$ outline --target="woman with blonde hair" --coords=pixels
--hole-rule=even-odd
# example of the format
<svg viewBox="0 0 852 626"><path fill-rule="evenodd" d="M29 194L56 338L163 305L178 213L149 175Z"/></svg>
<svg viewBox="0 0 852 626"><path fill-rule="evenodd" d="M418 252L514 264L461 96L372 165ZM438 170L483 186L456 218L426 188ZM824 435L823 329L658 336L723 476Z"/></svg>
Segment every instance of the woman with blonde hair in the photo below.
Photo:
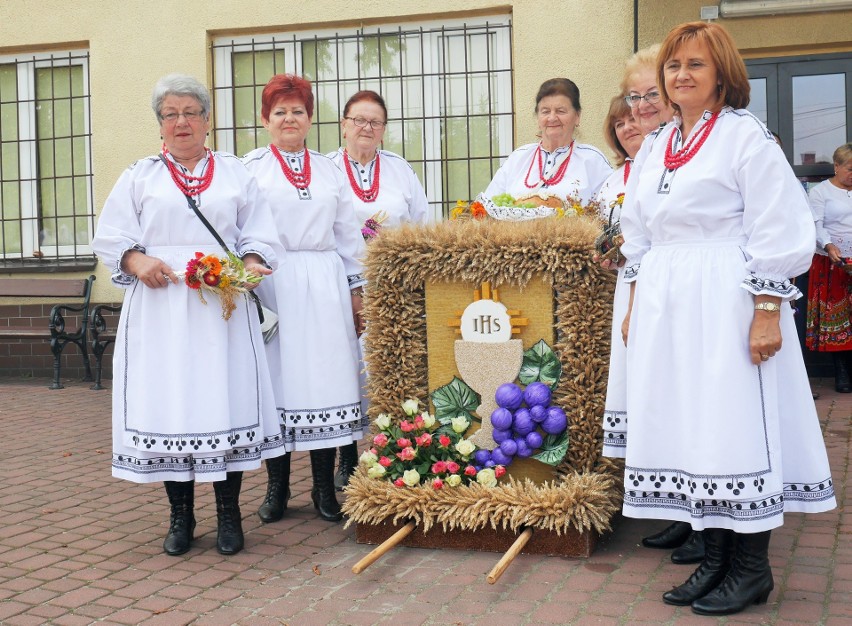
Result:
<svg viewBox="0 0 852 626"><path fill-rule="evenodd" d="M710 616L736 613L755 603L765 603L774 585L768 554L770 532L783 524L785 512L819 513L836 507L831 474L790 307L781 304L801 295L789 279L809 268L815 237L813 219L798 182L783 153L765 126L745 109L750 99L746 68L729 33L716 23L692 22L674 28L663 42L657 62L661 101L672 104L677 117L644 141L628 184L622 219L627 282L631 284L630 304L622 328L627 347L627 406L630 442L626 450L623 512L627 516L688 522L704 536L705 558L684 583L662 595L666 604L692 606L693 612Z"/></svg>

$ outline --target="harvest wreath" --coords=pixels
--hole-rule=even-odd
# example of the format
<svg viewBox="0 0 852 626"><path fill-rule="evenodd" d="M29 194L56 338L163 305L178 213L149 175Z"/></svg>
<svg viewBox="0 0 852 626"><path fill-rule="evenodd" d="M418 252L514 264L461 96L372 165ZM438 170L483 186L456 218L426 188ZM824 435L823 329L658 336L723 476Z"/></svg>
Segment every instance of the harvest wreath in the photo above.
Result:
<svg viewBox="0 0 852 626"><path fill-rule="evenodd" d="M369 373L370 416L399 414L399 405L408 398L429 398L425 315L425 283L440 281L514 286L523 289L534 280L550 280L553 286L555 345L563 373L552 399L566 410L571 444L553 479L539 484L506 476L494 487L473 481L450 488L435 489L432 484L397 485L361 466L350 481L343 509L349 524L386 525L413 521L424 530L462 531L540 529L558 534L607 531L621 503L622 463L602 456L602 418L609 352L613 275L592 262L592 249L601 225L590 216L569 220L538 220L511 223L494 220L449 221L426 227L407 226L386 231L369 246L365 265L369 288L363 309L368 325L365 359Z"/></svg>

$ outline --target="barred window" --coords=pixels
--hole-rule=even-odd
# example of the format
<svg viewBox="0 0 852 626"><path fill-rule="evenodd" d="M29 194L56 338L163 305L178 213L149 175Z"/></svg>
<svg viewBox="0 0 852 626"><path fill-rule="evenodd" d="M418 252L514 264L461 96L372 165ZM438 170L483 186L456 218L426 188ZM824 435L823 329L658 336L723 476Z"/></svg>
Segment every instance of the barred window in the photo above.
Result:
<svg viewBox="0 0 852 626"><path fill-rule="evenodd" d="M88 51L0 56L0 254L0 267L8 271L29 267L69 268L91 267L95 261L90 246L94 223L91 151Z"/></svg>
<svg viewBox="0 0 852 626"><path fill-rule="evenodd" d="M502 159L511 152L514 132L512 80L511 21L507 15L470 21L376 26L347 30L217 38L213 45L216 148L241 155L270 141L260 119L260 93L271 75L294 72L312 81L315 99L313 126L307 140L308 146L326 154L341 146L340 120L345 102L358 90L371 89L380 93L387 102L389 117L383 147L403 156L411 164L423 184L436 218L446 215L458 199L471 199L486 187Z"/></svg>

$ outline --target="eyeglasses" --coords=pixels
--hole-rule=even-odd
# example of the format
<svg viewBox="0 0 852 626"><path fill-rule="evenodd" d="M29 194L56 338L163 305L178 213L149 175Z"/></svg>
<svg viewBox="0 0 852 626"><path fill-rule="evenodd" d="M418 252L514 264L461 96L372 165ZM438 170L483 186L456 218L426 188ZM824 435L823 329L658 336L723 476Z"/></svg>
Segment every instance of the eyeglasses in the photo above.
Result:
<svg viewBox="0 0 852 626"><path fill-rule="evenodd" d="M177 113L172 112L160 116L162 120L169 123L175 123L182 115L188 123L193 123L203 118L203 114L200 110L196 112L188 111L187 112Z"/></svg>
<svg viewBox="0 0 852 626"><path fill-rule="evenodd" d="M364 118L360 117L345 117L343 118L353 122L355 126L360 128L364 128L369 125L370 129L377 130L384 128L388 122L377 120L368 120Z"/></svg>
<svg viewBox="0 0 852 626"><path fill-rule="evenodd" d="M624 97L625 102L632 108L638 107L641 101L644 100L649 104L655 104L660 101L661 95L658 91L651 91L646 94L641 96L639 95L628 95Z"/></svg>

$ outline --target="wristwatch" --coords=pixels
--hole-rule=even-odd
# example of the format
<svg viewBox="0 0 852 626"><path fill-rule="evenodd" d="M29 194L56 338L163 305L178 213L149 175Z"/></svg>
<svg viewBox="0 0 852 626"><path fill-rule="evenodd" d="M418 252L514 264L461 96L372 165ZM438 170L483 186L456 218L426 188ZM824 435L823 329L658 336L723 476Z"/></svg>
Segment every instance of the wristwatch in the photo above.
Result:
<svg viewBox="0 0 852 626"><path fill-rule="evenodd" d="M756 310L761 310L771 312L779 312L781 309L780 305L772 302L762 302L755 305L754 308Z"/></svg>

